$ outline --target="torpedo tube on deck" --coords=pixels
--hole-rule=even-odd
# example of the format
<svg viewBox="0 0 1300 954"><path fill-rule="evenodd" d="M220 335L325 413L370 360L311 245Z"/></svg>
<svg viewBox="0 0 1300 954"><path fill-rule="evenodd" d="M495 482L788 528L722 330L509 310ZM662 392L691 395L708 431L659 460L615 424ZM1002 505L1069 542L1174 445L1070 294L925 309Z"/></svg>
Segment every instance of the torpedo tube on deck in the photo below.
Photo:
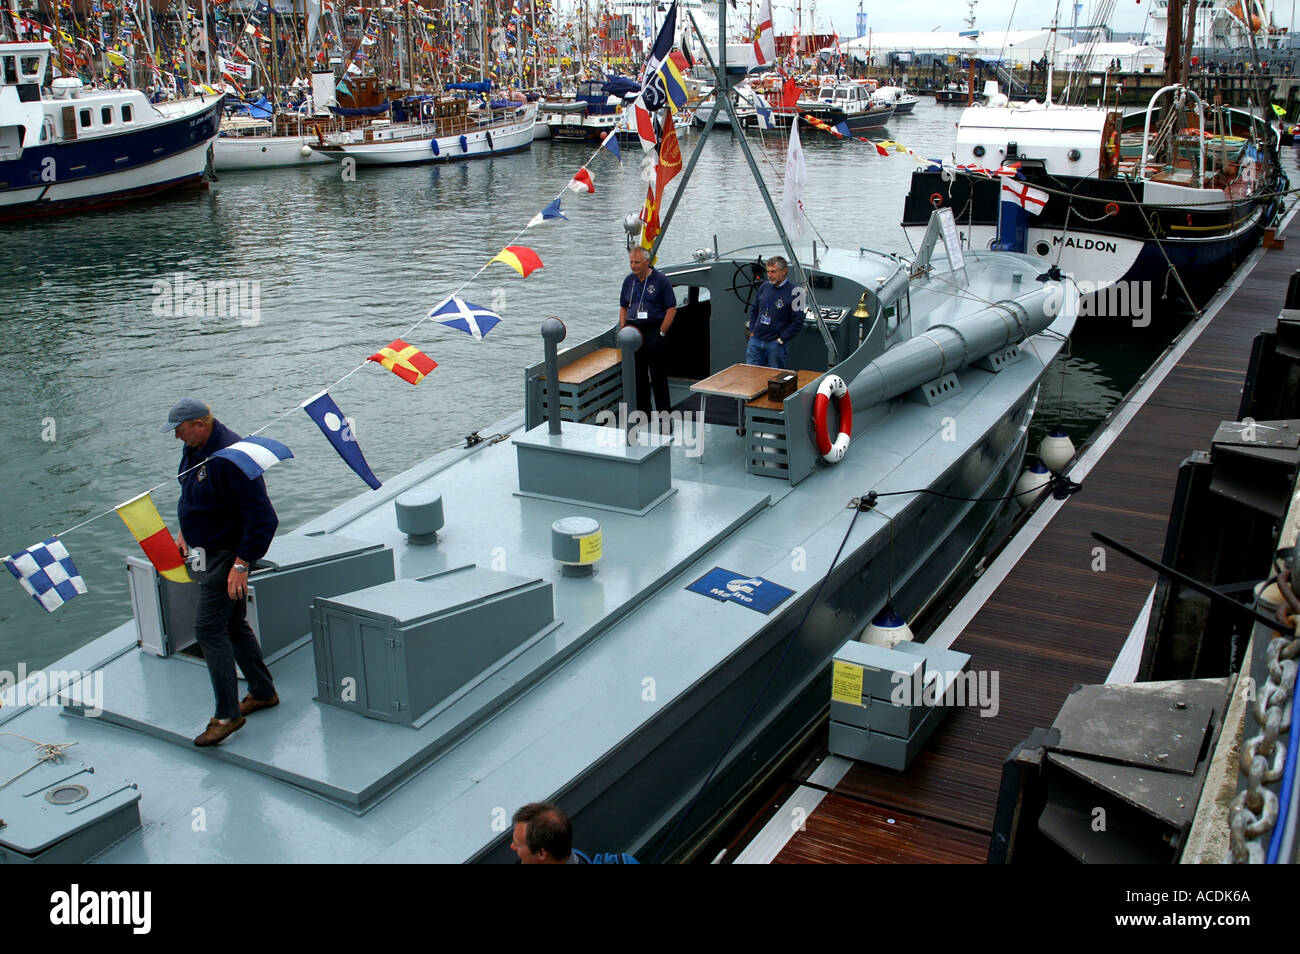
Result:
<svg viewBox="0 0 1300 954"><path fill-rule="evenodd" d="M1040 459L1026 469L1016 484L1014 493L1017 502L1022 508L1028 508L1037 498L1041 492L1050 482L1051 474Z"/></svg>
<svg viewBox="0 0 1300 954"><path fill-rule="evenodd" d="M1040 443L1038 453L1044 465L1053 473L1060 473L1075 455L1075 447L1064 429L1058 424Z"/></svg>
<svg viewBox="0 0 1300 954"><path fill-rule="evenodd" d="M906 621L896 613L892 606L887 604L872 620L861 636L859 641L892 649L901 642L914 640L914 636Z"/></svg>

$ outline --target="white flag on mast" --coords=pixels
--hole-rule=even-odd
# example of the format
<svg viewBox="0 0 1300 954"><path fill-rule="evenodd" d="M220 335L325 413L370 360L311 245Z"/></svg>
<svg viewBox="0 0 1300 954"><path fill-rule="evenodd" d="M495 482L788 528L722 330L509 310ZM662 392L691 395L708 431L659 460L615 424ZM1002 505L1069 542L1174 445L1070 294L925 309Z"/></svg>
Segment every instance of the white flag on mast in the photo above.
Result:
<svg viewBox="0 0 1300 954"><path fill-rule="evenodd" d="M807 182L805 162L798 129L798 118L794 117L792 122L785 174L783 196L780 213L782 222L789 236L793 239L802 238L806 231L804 214L801 200L803 187Z"/></svg>
<svg viewBox="0 0 1300 954"><path fill-rule="evenodd" d="M775 62L775 36L771 11L770 0L762 0L759 10L757 21L754 25L754 36L747 52L748 66L751 70L759 66L770 65Z"/></svg>

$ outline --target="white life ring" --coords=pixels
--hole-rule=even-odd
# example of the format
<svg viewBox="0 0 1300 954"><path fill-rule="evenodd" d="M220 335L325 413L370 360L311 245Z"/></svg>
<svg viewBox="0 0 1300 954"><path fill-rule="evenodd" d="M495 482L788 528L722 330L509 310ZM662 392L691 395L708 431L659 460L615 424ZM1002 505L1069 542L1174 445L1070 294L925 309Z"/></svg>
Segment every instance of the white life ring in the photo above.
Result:
<svg viewBox="0 0 1300 954"><path fill-rule="evenodd" d="M852 436L852 408L847 386L843 379L837 375L828 375L819 385L815 399L813 419L817 448L824 459L832 463L840 461L846 454ZM832 444L828 430L827 412L832 397L835 401L840 419L840 431Z"/></svg>

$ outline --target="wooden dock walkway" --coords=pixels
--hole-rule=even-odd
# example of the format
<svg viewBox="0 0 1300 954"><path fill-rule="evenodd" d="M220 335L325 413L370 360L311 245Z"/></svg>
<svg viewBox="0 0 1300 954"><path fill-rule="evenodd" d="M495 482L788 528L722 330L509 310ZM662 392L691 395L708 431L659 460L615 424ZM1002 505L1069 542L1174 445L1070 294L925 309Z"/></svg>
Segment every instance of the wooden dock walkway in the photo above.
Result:
<svg viewBox="0 0 1300 954"><path fill-rule="evenodd" d="M984 862L988 855L1003 761L1033 728L1050 726L1073 685L1104 683L1150 596L1156 574L1115 552L1107 553L1104 573L1093 571L1096 530L1154 557L1161 553L1180 463L1196 448L1206 448L1220 421L1236 419L1254 335L1274 326L1291 276L1300 266L1300 235L1293 234L1287 249L1256 252L1114 413L1077 459L1070 474L1084 489L1064 502L1047 500L929 640L971 654L971 670L999 673L999 707L995 717L983 717L978 707L955 708L904 774L828 756L791 780L793 794L735 860L761 863Z"/></svg>

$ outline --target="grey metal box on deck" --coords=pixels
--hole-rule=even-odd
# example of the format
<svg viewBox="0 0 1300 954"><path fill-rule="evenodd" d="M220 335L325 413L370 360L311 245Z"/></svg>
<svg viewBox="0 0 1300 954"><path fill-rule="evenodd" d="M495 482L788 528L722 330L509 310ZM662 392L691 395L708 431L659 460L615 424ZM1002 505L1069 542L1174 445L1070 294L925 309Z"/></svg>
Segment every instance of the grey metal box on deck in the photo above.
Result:
<svg viewBox="0 0 1300 954"><path fill-rule="evenodd" d="M546 632L555 618L551 583L467 565L429 579L398 580L313 602L311 613L319 701L375 718L419 728L434 710L471 684L489 676L504 659Z"/></svg>
<svg viewBox="0 0 1300 954"><path fill-rule="evenodd" d="M314 597L331 595L395 579L393 552L388 546L335 536L284 535L274 539L266 555L256 563L250 576L248 621L269 660L311 631L308 607ZM198 587L190 583L178 583L162 578L147 560L130 556L127 561L133 608L142 647L158 656L169 656L194 643L193 623Z"/></svg>

